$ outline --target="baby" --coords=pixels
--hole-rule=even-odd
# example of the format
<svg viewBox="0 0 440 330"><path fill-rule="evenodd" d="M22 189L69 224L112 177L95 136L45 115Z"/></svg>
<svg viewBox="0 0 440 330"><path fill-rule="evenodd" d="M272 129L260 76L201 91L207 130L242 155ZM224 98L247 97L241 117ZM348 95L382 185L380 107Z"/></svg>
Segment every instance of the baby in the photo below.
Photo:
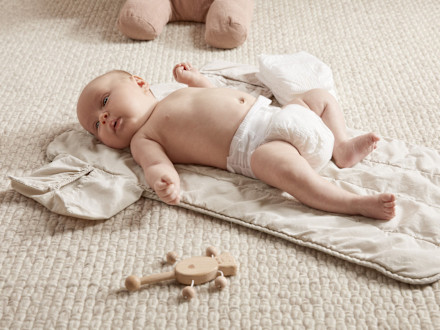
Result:
<svg viewBox="0 0 440 330"><path fill-rule="evenodd" d="M228 88L215 88L206 77L188 63L180 63L173 68L175 80L189 86L178 90L161 100L156 99L145 80L124 71L112 71L96 78L85 87L79 98L77 106L78 119L83 127L106 145L115 148L130 148L135 161L142 167L148 184L165 203L178 205L180 198L180 180L173 164L196 164L210 166L253 177L289 193L297 199L310 207L330 212L357 215L386 220L393 218L395 214L395 195L387 193L363 196L346 191L321 177L318 172L331 158L339 168L352 167L373 151L379 138L372 132L351 139L347 134L343 114L336 100L325 90L315 89L294 97L284 108L270 106L270 100L263 97L256 98L244 92ZM296 127L293 131L288 125Z"/></svg>

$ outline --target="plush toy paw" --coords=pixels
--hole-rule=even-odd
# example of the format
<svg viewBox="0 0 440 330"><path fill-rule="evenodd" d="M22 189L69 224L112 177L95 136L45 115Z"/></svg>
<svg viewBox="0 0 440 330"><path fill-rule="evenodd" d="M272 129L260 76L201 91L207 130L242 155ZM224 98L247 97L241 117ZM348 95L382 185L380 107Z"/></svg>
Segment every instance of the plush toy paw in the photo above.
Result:
<svg viewBox="0 0 440 330"><path fill-rule="evenodd" d="M246 40L251 21L253 9L253 0L135 0L127 0L120 12L118 23L119 28L123 34L133 39L142 40L153 40L161 33L164 27L168 22L179 21L205 22L206 28L205 35L205 39L208 44L215 47L228 49L236 47L240 45Z"/></svg>
<svg viewBox="0 0 440 330"><path fill-rule="evenodd" d="M246 40L252 17L253 5L253 1L247 0L217 0L212 3L206 17L206 23L205 40L210 45L219 48L226 48L228 49L237 47L242 44Z"/></svg>

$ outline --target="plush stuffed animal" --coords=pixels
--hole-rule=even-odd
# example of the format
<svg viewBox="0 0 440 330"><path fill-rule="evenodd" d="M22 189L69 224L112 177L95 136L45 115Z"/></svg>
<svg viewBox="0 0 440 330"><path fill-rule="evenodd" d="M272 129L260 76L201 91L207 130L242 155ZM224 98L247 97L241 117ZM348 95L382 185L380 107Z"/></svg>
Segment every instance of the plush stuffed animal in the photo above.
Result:
<svg viewBox="0 0 440 330"><path fill-rule="evenodd" d="M182 21L205 22L206 28L205 35L205 39L208 44L215 47L228 49L236 47L242 44L246 39L252 16L253 6L253 0L127 0L120 12L118 23L119 29L127 36L133 39L144 40L152 40L158 36L162 31L164 26L169 22L176 21Z"/></svg>

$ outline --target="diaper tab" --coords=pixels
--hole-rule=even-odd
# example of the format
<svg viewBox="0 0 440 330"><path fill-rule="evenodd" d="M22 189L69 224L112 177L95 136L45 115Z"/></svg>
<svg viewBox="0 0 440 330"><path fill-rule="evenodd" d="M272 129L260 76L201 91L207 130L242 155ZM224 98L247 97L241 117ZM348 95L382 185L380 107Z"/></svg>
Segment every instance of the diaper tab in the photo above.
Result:
<svg viewBox="0 0 440 330"><path fill-rule="evenodd" d="M267 125L273 112L269 106L272 101L263 96L259 96L254 104L249 111L237 130L232 140L230 147L229 154L227 158L227 170L233 173L243 174L244 175L252 178L256 178L251 168L250 162L252 154L255 150L263 141Z"/></svg>

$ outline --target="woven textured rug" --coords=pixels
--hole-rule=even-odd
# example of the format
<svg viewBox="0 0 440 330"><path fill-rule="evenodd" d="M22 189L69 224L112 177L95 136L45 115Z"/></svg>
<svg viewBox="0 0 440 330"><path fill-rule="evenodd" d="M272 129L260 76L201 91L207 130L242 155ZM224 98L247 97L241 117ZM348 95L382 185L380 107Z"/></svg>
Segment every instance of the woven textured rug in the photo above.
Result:
<svg viewBox="0 0 440 330"><path fill-rule="evenodd" d="M69 129L79 129L75 113L76 99L84 84L97 75L115 68L124 69L157 83L173 81L171 71L175 63L185 60L197 66L219 59L239 63L256 64L260 53L281 54L305 50L321 59L331 67L348 126L440 150L440 57L440 4L437 0L355 1L320 1L256 0L251 30L247 41L239 48L225 51L208 47L204 41L204 25L194 23L175 23L167 25L162 34L151 43L128 40L116 28L116 19L124 0L75 1L19 0L2 3L0 14L0 61L2 68L0 72L0 172L0 329L127 328L344 328L437 329L440 323L440 283L423 286L413 286L397 282L374 271L257 231L147 199L140 200L108 221L89 222L53 214L37 203L12 191L7 175L24 176L47 163L46 148L55 136ZM228 288L218 292L211 283L196 288L198 297L188 303L181 298L182 286L173 282L149 286L136 293L127 293L123 288L125 277L131 274L145 275L170 270L163 262L167 252L174 250L182 257L202 255L208 245L217 246L220 251L229 251L239 262L239 274L228 279Z"/></svg>

